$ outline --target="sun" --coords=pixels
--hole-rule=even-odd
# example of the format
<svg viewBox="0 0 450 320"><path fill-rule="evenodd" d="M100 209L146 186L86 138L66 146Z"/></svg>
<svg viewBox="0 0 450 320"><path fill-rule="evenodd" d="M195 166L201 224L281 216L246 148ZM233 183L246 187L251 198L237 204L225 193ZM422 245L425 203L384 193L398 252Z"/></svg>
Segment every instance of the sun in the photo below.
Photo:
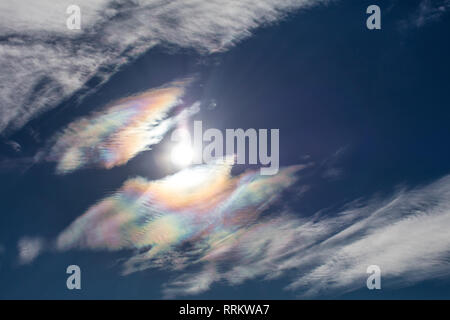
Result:
<svg viewBox="0 0 450 320"><path fill-rule="evenodd" d="M190 144L186 142L180 142L180 143L174 146L171 152L171 160L173 164L179 167L185 167L189 166L192 162L193 158L193 150Z"/></svg>

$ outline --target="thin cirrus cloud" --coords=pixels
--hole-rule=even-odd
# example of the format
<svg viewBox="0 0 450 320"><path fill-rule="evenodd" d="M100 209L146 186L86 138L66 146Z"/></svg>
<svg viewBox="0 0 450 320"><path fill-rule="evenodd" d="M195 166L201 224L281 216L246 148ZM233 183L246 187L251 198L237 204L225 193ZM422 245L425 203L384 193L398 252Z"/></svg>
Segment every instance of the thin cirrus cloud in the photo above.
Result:
<svg viewBox="0 0 450 320"><path fill-rule="evenodd" d="M57 161L56 172L60 174L65 174L86 167L97 167L109 169L126 163L139 153L146 150L152 145L158 143L169 130L181 120L198 111L198 103L194 103L191 107L185 108L176 115L169 117L169 113L175 106L179 105L189 80L173 82L163 87L146 91L146 92L116 101L104 109L72 122L52 139L52 145L44 158L48 161Z"/></svg>
<svg viewBox="0 0 450 320"><path fill-rule="evenodd" d="M420 28L430 23L440 20L450 9L450 0L422 0L418 6L415 10L407 19L400 21L400 27L405 28Z"/></svg>
<svg viewBox="0 0 450 320"><path fill-rule="evenodd" d="M302 217L297 214L282 213L259 221L246 229L239 236L239 240L220 251L220 256L213 261L198 264L197 272L182 273L176 278L165 285L164 292L167 297L196 294L206 291L215 283L221 281L235 286L251 279L263 279L268 280L286 276L290 277L290 283L286 288L301 297L316 297L320 295L334 295L366 287L367 267L371 265L378 265L381 269L384 286L406 286L422 280L449 276L450 238L447 233L450 226L450 175L429 185L411 190L402 190L387 198L375 199L365 203L356 202L348 204L346 208L336 214L322 212L310 217ZM175 254L173 260L181 258Z"/></svg>
<svg viewBox="0 0 450 320"><path fill-rule="evenodd" d="M238 285L252 279L269 280L281 277L291 279L285 289L303 297L340 293L366 287L366 270L369 265L378 265L382 270L383 287L409 285L418 281L449 276L450 239L447 234L450 227L450 175L430 184L412 189L402 189L389 196L351 202L339 211L323 210L312 216L303 216L289 208L289 201L282 207L272 205L280 199L284 190L296 190L301 181L302 166L285 167L275 176L261 176L252 171L235 177L230 175L232 160L188 168L161 180L149 181L143 178L130 179L114 194L105 198L90 208L63 231L51 246L56 252L76 249L89 250L131 250L135 252L123 263L123 275L151 268L171 270L175 276L162 287L164 297L195 295L207 291L216 282Z"/></svg>
<svg viewBox="0 0 450 320"><path fill-rule="evenodd" d="M414 23L417 27L421 27L427 23L440 19L450 8L450 0L441 0L435 1L427 0L423 0L420 4L418 9L415 15Z"/></svg>
<svg viewBox="0 0 450 320"><path fill-rule="evenodd" d="M76 3L81 9L81 30L69 30L66 26L66 8L74 2L67 0L54 1L50 0L24 0L20 1L4 0L0 2L0 103L0 132L16 130L44 111L54 107L65 99L77 93L80 98L96 89L121 67L156 45L163 44L186 48L193 48L202 53L208 53L227 50L239 41L251 35L252 30L262 25L276 21L291 11L323 2L319 0L290 0L286 1L266 0L239 0L225 1L179 0L175 1L145 0L126 1L118 0L80 0ZM97 85L87 85L88 81L95 77Z"/></svg>

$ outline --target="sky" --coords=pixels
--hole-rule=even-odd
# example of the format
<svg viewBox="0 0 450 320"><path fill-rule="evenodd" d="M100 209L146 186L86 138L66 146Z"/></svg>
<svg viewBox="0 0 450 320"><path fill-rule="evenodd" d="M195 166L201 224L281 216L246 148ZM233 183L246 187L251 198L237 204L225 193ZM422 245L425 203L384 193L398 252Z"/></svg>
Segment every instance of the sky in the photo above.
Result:
<svg viewBox="0 0 450 320"><path fill-rule="evenodd" d="M450 179L449 120L450 88L449 1L355 1L273 0L219 1L78 1L82 16L82 30L67 30L65 10L71 1L1 1L0 6L0 195L0 299L450 299ZM192 131L194 121L202 121L204 129L279 129L279 172L272 176L261 176L258 165L234 164L233 159L180 167L169 158L174 145L170 134L179 127ZM368 30L366 8L374 3L381 8L381 30ZM82 290L67 290L67 267L74 264L80 266ZM368 265L380 266L382 290L369 290L366 286Z"/></svg>

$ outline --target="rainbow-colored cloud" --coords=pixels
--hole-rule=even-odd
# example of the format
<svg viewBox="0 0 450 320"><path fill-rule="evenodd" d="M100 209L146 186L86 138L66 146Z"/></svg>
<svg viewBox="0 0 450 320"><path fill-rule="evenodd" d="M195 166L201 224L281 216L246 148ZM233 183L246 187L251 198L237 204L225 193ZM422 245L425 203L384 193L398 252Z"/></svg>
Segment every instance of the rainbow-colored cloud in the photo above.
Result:
<svg viewBox="0 0 450 320"><path fill-rule="evenodd" d="M126 262L125 274L157 264L160 259L175 254L183 246L190 247L190 254L195 255L199 261L220 259L220 252L239 239L243 232L253 225L262 212L280 195L281 191L293 184L296 180L294 173L303 167L294 166L283 169L277 176L262 176L255 172L248 172L235 177L229 175L234 160L230 158L216 163L189 168L157 181L148 181L143 178L130 179L114 194L104 199L92 207L87 212L72 223L57 239L57 249L64 250L76 247L82 248L114 250L135 249L138 253Z"/></svg>
<svg viewBox="0 0 450 320"><path fill-rule="evenodd" d="M170 111L179 104L189 80L170 83L163 87L150 90L141 94L129 97L115 102L110 106L101 111L74 121L53 139L54 143L46 160L57 162L56 173L65 174L84 167L93 166L109 169L126 163L140 152L144 151L161 140L164 134L169 130L183 117L194 109L185 109L175 117L167 118Z"/></svg>
<svg viewBox="0 0 450 320"><path fill-rule="evenodd" d="M426 186L410 189L402 189L389 196L351 202L339 209L321 210L312 215L293 211L291 200L281 206L272 206L284 190L297 193L305 187L296 182L303 166L293 166L281 169L276 176L262 176L255 172L249 172L233 177L230 172L233 161L229 159L223 162L188 168L164 179L152 181L141 178L130 179L115 193L97 203L65 229L53 243L39 238L24 238L18 243L20 263L30 263L44 250L64 251L77 248L95 250L133 250L134 254L124 262L124 275L152 267L172 271L172 278L162 286L165 297L183 296L202 293L218 282L234 285L253 279L268 280L286 276L289 280L286 289L295 291L305 298L345 290L355 290L366 286L367 266L377 263L390 283L409 284L428 279L437 279L448 274L448 249L450 245L448 230L450 223L450 175Z"/></svg>

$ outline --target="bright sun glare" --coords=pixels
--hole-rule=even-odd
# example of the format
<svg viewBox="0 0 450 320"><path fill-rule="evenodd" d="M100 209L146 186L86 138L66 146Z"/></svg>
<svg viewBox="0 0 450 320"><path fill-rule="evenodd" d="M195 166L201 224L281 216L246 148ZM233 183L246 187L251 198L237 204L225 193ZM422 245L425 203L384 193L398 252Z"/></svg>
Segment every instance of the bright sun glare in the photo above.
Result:
<svg viewBox="0 0 450 320"><path fill-rule="evenodd" d="M171 152L171 160L174 165L181 167L185 167L191 164L193 159L193 152L192 148L189 144L189 143L184 142L180 142L180 143L174 146Z"/></svg>

